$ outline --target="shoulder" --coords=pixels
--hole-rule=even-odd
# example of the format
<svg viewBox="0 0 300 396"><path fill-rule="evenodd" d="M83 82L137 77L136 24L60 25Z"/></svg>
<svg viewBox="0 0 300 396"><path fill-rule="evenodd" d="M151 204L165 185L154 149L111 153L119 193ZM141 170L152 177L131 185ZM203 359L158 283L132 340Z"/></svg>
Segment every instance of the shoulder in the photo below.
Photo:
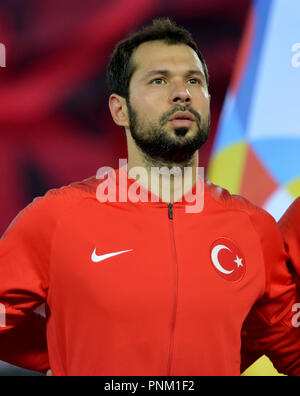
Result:
<svg viewBox="0 0 300 396"><path fill-rule="evenodd" d="M237 195L233 195L223 188L212 185L209 185L210 195L213 199L216 202L225 210L232 212L233 211L238 211L242 214L248 216L249 221L249 225L255 233L258 243L257 247L261 252L265 267L266 285L266 289L270 287L271 277L275 273L279 274L280 279L285 279L288 275L285 265L286 257L283 240L277 223L273 217L265 210L255 205L245 198ZM244 228L240 228L242 233L244 232ZM243 227L245 227L245 223L241 223Z"/></svg>
<svg viewBox="0 0 300 396"><path fill-rule="evenodd" d="M43 196L36 197L30 205L32 208L43 207L50 209L52 207L60 209L61 208L65 209L72 208L83 200L86 199L91 198L96 196L96 189L98 184L98 180L94 177L80 181L74 182L69 185L56 188L50 190Z"/></svg>
<svg viewBox="0 0 300 396"><path fill-rule="evenodd" d="M289 255L289 261L294 267L292 271L296 271L297 274L300 274L300 197L293 202L293 203L287 210L280 220L279 222L279 226L283 240L284 240L285 246ZM299 275L297 275L297 283L299 283Z"/></svg>
<svg viewBox="0 0 300 396"><path fill-rule="evenodd" d="M286 230L291 228L298 232L300 235L300 225L299 227L300 221L300 197L294 201L286 211L282 217L279 221L279 225L282 231L286 231Z"/></svg>
<svg viewBox="0 0 300 396"><path fill-rule="evenodd" d="M39 196L37 197L17 215L10 225L5 234L8 234L15 230L30 232L31 231L36 233L40 229L42 233L45 228L49 230L54 228L58 220L64 215L75 209L83 200L91 198L96 199L96 189L99 181L94 177L91 178L62 187L49 190L44 196Z"/></svg>
<svg viewBox="0 0 300 396"><path fill-rule="evenodd" d="M274 218L267 212L244 197L239 195L232 194L227 190L208 181L206 183L206 190L207 194L211 200L213 200L215 204L220 206L225 210L236 211L240 211L251 216L260 216L267 219L273 223L275 222Z"/></svg>
<svg viewBox="0 0 300 396"><path fill-rule="evenodd" d="M210 182L206 182L206 190L210 200L214 201L214 205L218 205L222 210L232 212L239 212L243 215L248 216L248 217L256 231L260 234L271 233L278 233L278 227L276 222L274 218L265 210L249 201L249 200L239 195L232 194L227 190Z"/></svg>

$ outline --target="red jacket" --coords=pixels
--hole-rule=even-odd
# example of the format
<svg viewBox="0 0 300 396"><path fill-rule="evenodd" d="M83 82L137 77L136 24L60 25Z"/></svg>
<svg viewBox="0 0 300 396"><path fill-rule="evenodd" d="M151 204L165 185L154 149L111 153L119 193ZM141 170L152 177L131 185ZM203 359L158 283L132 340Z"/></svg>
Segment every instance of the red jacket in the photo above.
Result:
<svg viewBox="0 0 300 396"><path fill-rule="evenodd" d="M288 252L289 258L289 268L293 275L295 282L297 283L299 292L300 292L300 198L298 198L290 207L285 213L282 217L279 222L279 226Z"/></svg>
<svg viewBox="0 0 300 396"><path fill-rule="evenodd" d="M97 198L99 179L91 179L49 192L45 197L37 199L19 214L0 242L0 302L6 307L6 327L0 327L0 334L12 329L41 302L47 302L47 335L50 363L54 375L135 375L140 376L189 375L239 375L241 360L241 335L243 324L247 339L247 348L268 354L279 371L292 375L300 375L300 331L291 325L292 307L296 300L295 288L285 264L286 255L277 225L270 215L241 198L208 183L204 183L204 209L199 213L186 213L188 195L180 202L169 205L163 202L112 202L100 203ZM135 182L126 176L129 190ZM118 190L121 170L116 172ZM150 193L141 187L140 191L149 197Z"/></svg>
<svg viewBox="0 0 300 396"><path fill-rule="evenodd" d="M39 371L45 374L50 367L48 355L46 335L46 322L43 316L40 315L33 312L26 317L19 326L5 334L0 334L0 360L4 361L16 366L19 366L26 369Z"/></svg>

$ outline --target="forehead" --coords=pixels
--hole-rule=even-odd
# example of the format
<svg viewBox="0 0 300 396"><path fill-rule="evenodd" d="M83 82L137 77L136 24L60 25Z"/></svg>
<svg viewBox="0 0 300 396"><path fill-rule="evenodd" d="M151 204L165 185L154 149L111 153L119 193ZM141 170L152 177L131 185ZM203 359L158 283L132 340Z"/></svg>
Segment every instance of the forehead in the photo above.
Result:
<svg viewBox="0 0 300 396"><path fill-rule="evenodd" d="M176 70L182 69L182 71L189 70L199 70L204 74L203 66L196 52L190 47L184 44L175 44L169 45L161 41L152 41L141 44L135 51L132 57L132 61L136 68L136 73L143 74L155 69Z"/></svg>

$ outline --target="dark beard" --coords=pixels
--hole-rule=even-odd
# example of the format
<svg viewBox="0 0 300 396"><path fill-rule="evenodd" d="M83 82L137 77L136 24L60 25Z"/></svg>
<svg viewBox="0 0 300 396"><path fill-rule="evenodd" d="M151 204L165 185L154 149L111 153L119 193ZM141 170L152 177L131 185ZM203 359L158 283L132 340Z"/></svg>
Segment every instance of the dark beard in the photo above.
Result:
<svg viewBox="0 0 300 396"><path fill-rule="evenodd" d="M210 126L210 119L207 120L207 124L202 126L202 124L198 114L193 110L186 106L176 107L171 114L169 113L162 117L160 125L151 125L146 128L139 124L137 114L133 108L127 102L129 117L131 134L138 147L149 157L157 162L183 164L189 163L195 152L201 148L208 139ZM192 137L185 137L189 129L187 128L175 128L175 134L177 139L170 137L163 128L163 125L167 123L172 114L178 111L186 111L186 110L190 111L195 116L198 127L197 133Z"/></svg>

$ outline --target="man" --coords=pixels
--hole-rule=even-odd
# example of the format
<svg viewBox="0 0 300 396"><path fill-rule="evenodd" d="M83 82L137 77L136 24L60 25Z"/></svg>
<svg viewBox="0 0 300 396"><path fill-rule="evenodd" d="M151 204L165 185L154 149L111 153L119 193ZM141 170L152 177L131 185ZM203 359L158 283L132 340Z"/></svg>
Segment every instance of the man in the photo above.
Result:
<svg viewBox="0 0 300 396"><path fill-rule="evenodd" d="M0 332L4 333L15 327L24 317L43 301L47 303L47 335L50 364L54 375L240 375L241 335L243 325L248 350L267 352L279 370L290 375L300 375L300 337L291 323L292 307L296 300L295 287L285 265L286 256L280 234L275 222L267 213L246 201L204 181L198 170L198 150L207 139L210 121L207 67L196 45L188 32L177 27L167 19L158 21L119 44L113 54L108 69L108 81L111 92L109 106L114 122L125 130L128 147L128 164L115 171L100 172L93 178L48 193L45 197L37 199L22 212L0 242L0 301L6 308L7 324Z"/></svg>
<svg viewBox="0 0 300 396"><path fill-rule="evenodd" d="M294 201L294 202L281 218L279 222L279 226L288 252L289 258L289 268L293 276L294 281L296 282L298 291L300 291L300 197ZM300 300L297 302L300 303Z"/></svg>

